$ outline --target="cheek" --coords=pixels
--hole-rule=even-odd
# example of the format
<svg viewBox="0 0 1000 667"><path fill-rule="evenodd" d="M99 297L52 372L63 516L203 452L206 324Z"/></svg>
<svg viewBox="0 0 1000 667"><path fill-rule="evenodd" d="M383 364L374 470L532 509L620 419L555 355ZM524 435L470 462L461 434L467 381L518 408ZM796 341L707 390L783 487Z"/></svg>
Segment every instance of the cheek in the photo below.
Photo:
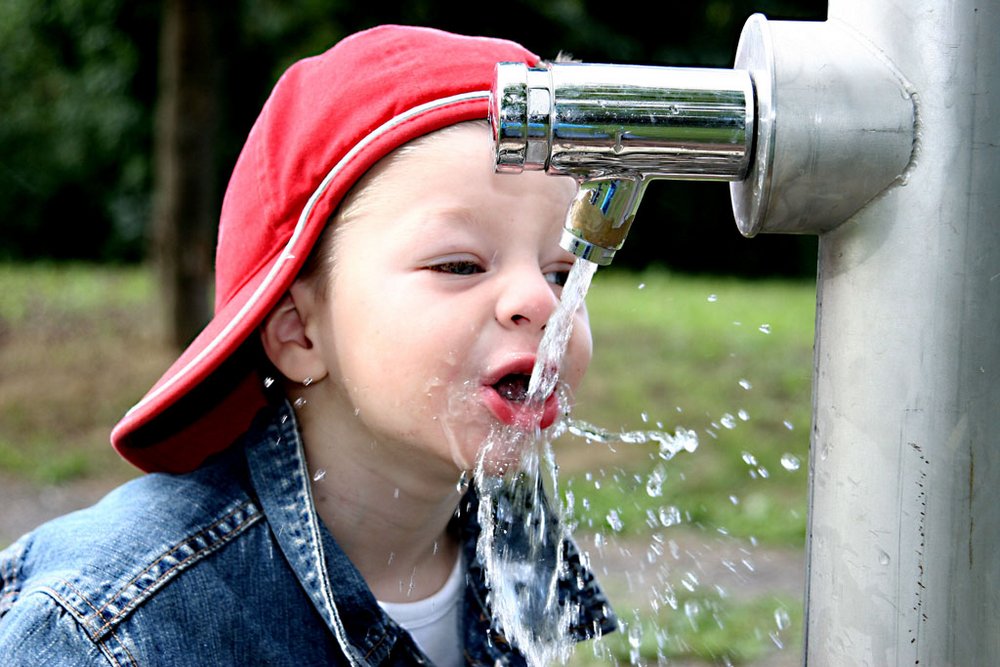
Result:
<svg viewBox="0 0 1000 667"><path fill-rule="evenodd" d="M589 320L585 310L581 309L575 320L573 332L568 345L563 367L563 378L574 390L578 386L590 364L593 346Z"/></svg>

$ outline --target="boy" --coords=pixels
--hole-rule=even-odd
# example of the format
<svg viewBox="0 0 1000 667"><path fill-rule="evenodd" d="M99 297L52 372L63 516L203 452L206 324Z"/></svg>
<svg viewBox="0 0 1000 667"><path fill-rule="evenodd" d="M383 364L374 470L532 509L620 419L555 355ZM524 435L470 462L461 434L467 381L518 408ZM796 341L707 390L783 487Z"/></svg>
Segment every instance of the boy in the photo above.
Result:
<svg viewBox="0 0 1000 667"><path fill-rule="evenodd" d="M297 63L281 78L252 130L232 176L223 206L218 244L216 317L111 435L116 449L149 474L113 492L98 505L43 526L0 554L0 664L118 665L523 664L523 655L493 626L476 544L476 492L462 496L455 482L475 465L480 445L495 426L524 420L523 390L544 327L572 260L556 243L574 184L537 173L514 179L492 174L488 130L483 122L495 62L516 60L536 65L537 57L510 41L456 36L430 29L386 26L355 34L320 56ZM565 543L568 566L559 598L580 607L570 631L579 640L613 629L610 610L570 542ZM575 387L590 360L586 313L579 313L564 364L563 381ZM554 394L533 419L546 428L560 410Z"/></svg>

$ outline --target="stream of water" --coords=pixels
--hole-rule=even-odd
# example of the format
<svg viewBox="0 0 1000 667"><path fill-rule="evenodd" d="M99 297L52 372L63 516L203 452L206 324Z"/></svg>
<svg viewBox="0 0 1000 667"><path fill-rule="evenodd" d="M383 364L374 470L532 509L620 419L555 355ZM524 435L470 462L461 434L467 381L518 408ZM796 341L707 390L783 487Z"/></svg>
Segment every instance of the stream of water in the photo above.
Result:
<svg viewBox="0 0 1000 667"><path fill-rule="evenodd" d="M581 306L597 266L578 259L564 287L560 305L547 324L528 389L528 412L540 414L545 398L556 390L565 413L552 427L496 426L482 448L473 477L480 498L479 517L482 531L477 548L490 591L490 605L503 634L523 653L531 667L567 662L577 644L569 629L580 610L559 600L559 582L567 573L562 546L579 523L578 510L589 513L589 501L577 488L562 489L552 444L565 434L589 444L610 447L635 446L648 448L653 464L648 474L633 476L650 498L661 497L666 473L665 463L681 452L693 452L700 446L697 432L681 427L668 434L657 421L655 429L610 431L568 416L569 393L559 385L559 367L572 333L573 318ZM631 601L616 609L620 631L627 644L631 664L640 664L650 641L661 661L667 661L660 649L677 642L668 629L645 623L636 604L636 593L653 610L669 608L693 627L723 626L723 614L714 601L729 596L721 584L729 577L742 578L753 574L754 567L748 547L728 539L724 528L717 528L702 546L680 545L662 531L692 520L684 509L666 504L646 511L652 535L644 551L629 555L636 560L613 574L627 579ZM623 527L617 510L609 509L606 517L584 521L594 543L581 550L585 564L590 562L591 553L606 562ZM779 604L774 611L773 628L765 635L780 649L789 624L787 611ZM594 485L620 483L600 471L585 478ZM599 638L592 645L597 660L611 659ZM767 476L763 467L743 456L752 476ZM724 570L706 574L706 559L716 559ZM725 429L734 428L738 419L727 414L719 420ZM790 471L798 468L798 461L781 459L781 466ZM596 569L598 577L609 574L606 564ZM750 383L742 379L739 386L748 391Z"/></svg>
<svg viewBox="0 0 1000 667"><path fill-rule="evenodd" d="M562 542L567 535L557 492L557 471L549 437L535 424L533 428L506 426L495 429L482 449L475 477L480 497L479 521L483 525L477 551L484 564L493 612L508 639L521 650L532 667L541 667L557 661L564 662L572 650L574 642L569 633L570 622L577 612L571 605L560 604L558 593L559 579L564 570ZM579 259L570 271L559 306L548 321L537 355L526 398L528 412L541 415L543 402L557 387L560 364L572 333L573 318L583 302L598 265ZM503 459L509 458L507 452L517 452L518 465L498 469L483 462L496 458L496 448L503 448Z"/></svg>

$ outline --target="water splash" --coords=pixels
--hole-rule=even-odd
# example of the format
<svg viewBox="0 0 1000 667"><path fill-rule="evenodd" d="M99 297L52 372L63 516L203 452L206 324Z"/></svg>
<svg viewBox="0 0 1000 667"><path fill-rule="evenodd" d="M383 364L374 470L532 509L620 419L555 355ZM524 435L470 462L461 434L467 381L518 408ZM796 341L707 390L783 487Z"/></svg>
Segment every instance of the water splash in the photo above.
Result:
<svg viewBox="0 0 1000 667"><path fill-rule="evenodd" d="M567 573L562 544L568 535L557 489L557 472L549 434L542 431L537 423L528 427L506 426L493 429L479 455L474 477L480 497L479 518L482 530L477 546L477 554L483 563L494 619L506 636L522 653L531 667L542 667L557 661L565 663L572 651L574 640L569 631L571 620L578 616L579 610L559 598L559 580ZM585 260L577 260L570 272L558 307L549 320L539 347L525 402L528 413L541 415L545 399L557 389L560 365L572 333L573 319L582 303L597 266ZM505 462L518 461L512 466Z"/></svg>
<svg viewBox="0 0 1000 667"><path fill-rule="evenodd" d="M481 456L481 462L491 456L489 450L495 446L509 447L513 441L523 448L518 465L503 469L481 464L477 466L475 479L480 496L479 517L482 529L476 551L484 566L490 605L496 621L506 636L525 656L529 665L540 667L559 661L564 663L572 651L573 641L569 632L570 622L578 613L577 608L559 601L559 581L566 571L561 542L569 536L561 520L562 508L550 504L550 498L558 499L558 493L546 493L546 481L554 490L556 483L556 470L550 444L541 434L531 434L507 425L490 436Z"/></svg>
<svg viewBox="0 0 1000 667"><path fill-rule="evenodd" d="M613 432L581 420L567 418L565 422L566 429L570 434L582 438L588 443L609 444L643 445L653 443L657 444L660 458L664 460L670 460L678 453L682 451L693 452L698 449L699 443L697 433L683 427L677 427L673 435L659 430L638 430Z"/></svg>

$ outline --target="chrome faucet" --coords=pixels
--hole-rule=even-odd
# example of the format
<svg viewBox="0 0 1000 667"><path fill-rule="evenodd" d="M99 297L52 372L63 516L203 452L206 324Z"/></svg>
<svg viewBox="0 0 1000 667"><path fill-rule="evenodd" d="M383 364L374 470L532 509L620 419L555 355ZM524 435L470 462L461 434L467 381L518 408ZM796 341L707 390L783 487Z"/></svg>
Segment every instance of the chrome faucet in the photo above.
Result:
<svg viewBox="0 0 1000 667"><path fill-rule="evenodd" d="M536 170L575 177L580 187L566 219L561 245L574 254L602 265L609 264L625 239L649 179L728 180L736 225L747 238L762 232L820 234L834 229L891 185L904 179L917 145L914 93L892 65L862 37L836 22L769 21L757 13L749 18L740 37L733 69L561 63L531 69L522 63L498 63L489 107L497 172Z"/></svg>
<svg viewBox="0 0 1000 667"><path fill-rule="evenodd" d="M558 63L532 69L521 63L500 63L498 67L489 110L495 145L495 167L500 172L535 170L575 177L580 187L569 211L560 245L572 253L601 265L609 264L624 241L650 178L729 181L744 179L750 164L754 122L754 99L750 74L742 70Z"/></svg>

